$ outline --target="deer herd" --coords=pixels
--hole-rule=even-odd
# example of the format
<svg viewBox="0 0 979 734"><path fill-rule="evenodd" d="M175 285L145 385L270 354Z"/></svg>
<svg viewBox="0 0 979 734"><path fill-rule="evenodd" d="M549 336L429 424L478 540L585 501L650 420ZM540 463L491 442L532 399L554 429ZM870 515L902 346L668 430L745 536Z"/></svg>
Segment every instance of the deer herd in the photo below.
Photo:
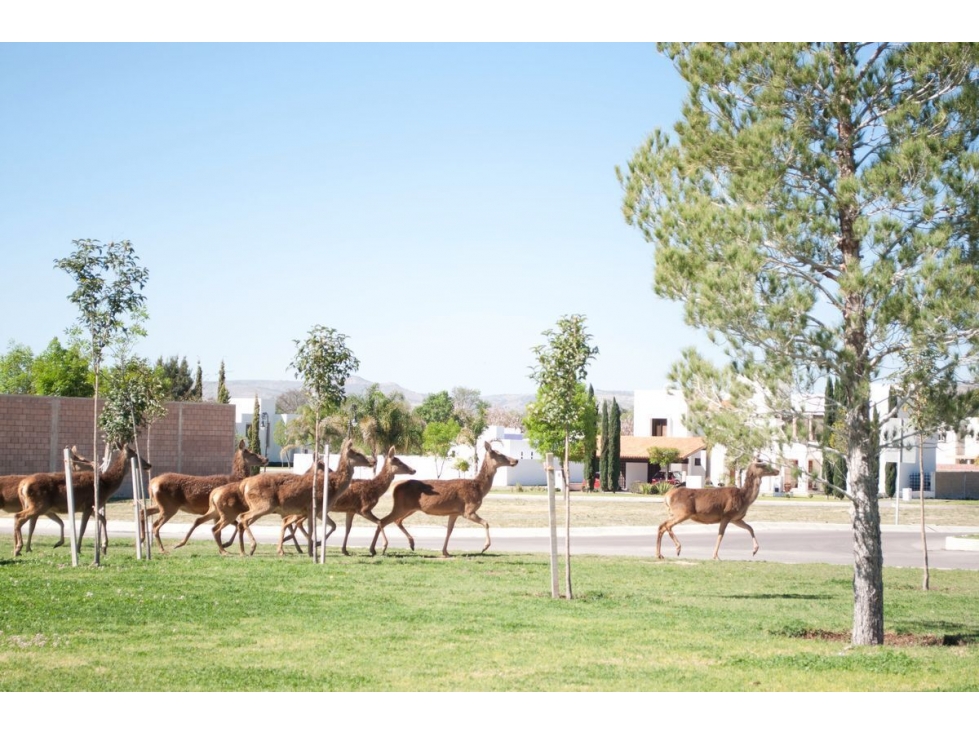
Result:
<svg viewBox="0 0 979 734"><path fill-rule="evenodd" d="M283 555L287 533L299 550L298 531L309 539L312 522L326 514L324 543L337 527L329 516L330 511L345 514L345 530L340 552L349 556L347 545L354 517L358 515L376 526L369 553L375 556L378 537L383 537L382 555L389 545L384 529L392 523L402 530L412 551L416 543L402 522L416 512L447 517L447 528L441 554L449 558L448 544L457 518L463 517L485 528L484 553L490 546L489 524L477 514L499 468L516 466L517 460L493 449L489 442L484 442L485 454L476 478L421 480L408 478L395 484L395 477L416 472L395 455L394 446L386 454L382 469L370 479L353 479L355 467L375 467L376 460L354 449L349 438L342 443L335 471L326 468L321 458L302 475L285 472L251 474L252 467L265 467L269 460L248 450L241 440L232 459L232 472L227 475L197 476L164 472L149 482L149 495L154 505L143 512L141 527L153 516L152 534L163 553L167 552L160 535L161 528L180 511L197 516L184 538L173 549L183 547L201 524L212 522L212 535L222 555L237 536L241 555L245 555L244 536L248 534L251 555L258 546L250 527L262 516L274 514L282 518L277 553ZM758 495L761 478L779 473L768 465L756 460L747 468L743 486L702 489L673 488L663 499L670 517L657 528L656 555L660 559L662 535L668 533L680 555L681 546L672 528L685 520L720 525L713 556L715 560L728 523L745 529L751 534L754 555L759 548L753 530L742 518ZM39 473L27 475L0 476L0 509L14 514L14 555L18 557L25 546L21 527L28 522L27 552L31 552L31 541L37 519L44 515L60 526L60 538L54 547L64 545L64 525L58 514L68 513L66 473ZM82 512L80 539L90 518L119 489L134 457L144 471L152 468L130 446L118 445L107 449L99 474L99 508L95 507L93 462L70 450L75 509ZM374 508L393 484L391 511L383 517L375 516ZM222 529L231 526L234 532L229 541L222 542ZM325 508L323 472L327 472L328 489ZM316 518L309 517L314 506Z"/></svg>

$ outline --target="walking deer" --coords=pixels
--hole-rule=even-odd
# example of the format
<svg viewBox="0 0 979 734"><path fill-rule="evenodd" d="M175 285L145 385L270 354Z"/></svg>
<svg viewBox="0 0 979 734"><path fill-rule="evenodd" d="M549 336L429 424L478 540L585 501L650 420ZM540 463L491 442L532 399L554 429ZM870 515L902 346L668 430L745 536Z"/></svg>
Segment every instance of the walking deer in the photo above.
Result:
<svg viewBox="0 0 979 734"><path fill-rule="evenodd" d="M6 475L0 477L0 510L13 514L22 511L23 507L20 500L18 489L21 481L31 475ZM90 471L92 465L91 461L77 454L77 447L71 447L70 456L73 471L84 471L87 467ZM49 511L44 514L59 526L60 538L52 547L56 548L63 545L65 540L63 520L53 511ZM37 518L32 516L28 528L28 536L25 549L26 553L32 551L31 544Z"/></svg>
<svg viewBox="0 0 979 734"><path fill-rule="evenodd" d="M162 552L166 553L160 534L160 529L180 510L197 515L205 515L209 510L209 500L212 489L244 479L250 474L250 468L268 465L268 459L247 449L244 438L239 443L233 457L231 475L198 476L174 473L164 473L152 479L149 485L149 492L154 502L154 506L145 511L145 516L160 515L153 523L153 534L157 541ZM200 524L195 522L190 532Z"/></svg>
<svg viewBox="0 0 979 734"><path fill-rule="evenodd" d="M389 449L381 472L372 478L365 480L353 480L347 490L332 505L332 511L345 513L345 533L341 549L343 555L348 555L347 544L353 521L355 515L360 515L376 525L381 521L374 515L373 509L390 486L396 475L412 475L417 472L395 456L395 446ZM387 539L385 534L383 547L387 548Z"/></svg>
<svg viewBox="0 0 979 734"><path fill-rule="evenodd" d="M414 551L414 540L403 525L403 520L418 511L435 516L448 516L447 531L442 549L442 557L450 557L447 547L456 519L460 516L485 527L486 539L482 552L490 547L489 524L476 513L490 489L497 469L504 466L514 467L519 461L493 449L489 443L484 442L486 452L479 472L475 479L417 480L408 480L397 485L393 491L393 507L391 512L379 521L369 552L374 555L378 537L387 525L395 523L407 537L410 548ZM386 540L382 554L387 548Z"/></svg>
<svg viewBox="0 0 979 734"><path fill-rule="evenodd" d="M750 464L746 471L743 486L739 488L734 486L702 489L674 488L665 495L664 502L669 514L668 519L659 526L656 545L656 557L662 560L661 543L664 533L668 533L676 547L676 554L680 555L681 545L671 528L686 520L707 524L720 523L713 555L713 560L718 560L718 551L728 523L745 529L750 533L753 544L753 555L757 553L759 546L752 528L743 519L747 511L758 496L761 478L765 476L776 476L780 471L757 460Z"/></svg>
<svg viewBox="0 0 979 734"><path fill-rule="evenodd" d="M246 531L251 535L249 527L258 518L271 513L279 514L283 520L277 552L282 556L285 531L288 523L308 518L313 496L313 485L314 471L299 476L284 474L263 474L243 480L240 486L248 511L238 517L239 532ZM355 467L374 467L375 460L353 449L352 440L348 438L342 444L336 471L329 472L329 507L322 509L323 493L322 484L316 481L317 516L322 512L329 512L339 497L348 489ZM336 527L327 515L328 524Z"/></svg>
<svg viewBox="0 0 979 734"><path fill-rule="evenodd" d="M205 522L213 521L212 533L222 555L226 554L226 548L232 544L236 536L239 538L240 552L244 556L244 534L240 532L238 517L249 509L245 502L241 486L242 480L230 482L211 491L209 498L209 511L196 519L181 542L175 545L174 550L186 544L197 527ZM233 526L235 531L228 542L222 542L221 535L224 527ZM257 546L254 536L249 529L251 548L250 554L253 554ZM317 471L323 471L323 460L317 461ZM312 474L313 469L312 465L304 474Z"/></svg>
<svg viewBox="0 0 979 734"><path fill-rule="evenodd" d="M94 493L94 472L82 472L72 475L72 481L75 509L83 512L79 536L79 544L83 536L89 519L94 512L102 510L106 501L119 489L130 467L130 460L138 455L129 445L117 444L108 456L100 475L99 507L95 508ZM65 473L41 473L25 476L17 489L23 509L14 515L15 556L20 555L23 544L21 528L24 523L52 511L62 513L68 512L66 478ZM150 469L151 465L139 457L140 468L144 470Z"/></svg>

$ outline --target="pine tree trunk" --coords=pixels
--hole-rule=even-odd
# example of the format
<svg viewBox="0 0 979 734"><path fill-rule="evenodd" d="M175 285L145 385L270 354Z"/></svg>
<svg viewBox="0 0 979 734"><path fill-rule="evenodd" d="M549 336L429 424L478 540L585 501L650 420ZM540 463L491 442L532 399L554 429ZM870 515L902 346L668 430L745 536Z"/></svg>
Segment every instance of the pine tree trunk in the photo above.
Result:
<svg viewBox="0 0 979 734"><path fill-rule="evenodd" d="M848 455L848 481L853 500L851 513L854 536L854 576L853 581L854 603L852 643L856 645L877 645L883 643L883 628L884 614L883 607L882 550L879 509L876 486L872 486L868 472L868 464L864 441L859 440L860 427L866 428L868 423L857 415L857 432L853 431L853 418L848 422L851 427L851 437ZM868 412L865 405L857 409L858 414Z"/></svg>

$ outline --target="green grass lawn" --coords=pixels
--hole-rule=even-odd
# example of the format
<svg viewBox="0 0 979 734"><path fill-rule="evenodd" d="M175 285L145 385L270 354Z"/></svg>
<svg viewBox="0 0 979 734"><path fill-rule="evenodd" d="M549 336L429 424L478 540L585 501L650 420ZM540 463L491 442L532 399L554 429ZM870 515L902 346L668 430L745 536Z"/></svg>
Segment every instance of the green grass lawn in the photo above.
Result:
<svg viewBox="0 0 979 734"><path fill-rule="evenodd" d="M211 543L201 541L180 552L137 563L127 543L112 546L101 567L70 568L68 551L43 544L23 559L12 559L12 539L0 535L0 691L322 691L946 691L979 690L979 573L963 571L932 571L932 592L920 592L920 569L884 569L887 645L873 648L850 648L852 569L836 566L722 562L693 562L578 556L572 562L576 600L551 599L547 557L522 554L460 555L447 561L422 551L370 558L364 551L345 559L331 547L325 567L295 555L279 558L267 544L253 558L217 557Z"/></svg>

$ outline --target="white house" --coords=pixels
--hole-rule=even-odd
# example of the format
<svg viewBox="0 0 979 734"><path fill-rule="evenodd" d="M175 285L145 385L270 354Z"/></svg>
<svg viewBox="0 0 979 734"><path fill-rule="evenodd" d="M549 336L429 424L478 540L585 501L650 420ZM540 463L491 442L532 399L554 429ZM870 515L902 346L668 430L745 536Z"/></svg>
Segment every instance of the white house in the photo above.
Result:
<svg viewBox="0 0 979 734"><path fill-rule="evenodd" d="M782 475L763 480L762 493L772 493L779 491L818 491L810 477L821 476L822 452L817 445L825 414L824 397L817 395L797 397L796 409L803 415L792 427L792 440L785 445L770 447L770 457L784 466ZM634 417L634 432L636 436L655 436L684 438L690 435L683 423L686 404L681 394L660 390L636 390L635 394ZM918 449L916 443L896 441L894 446L881 448L879 481L880 493L884 492L887 463L895 463L898 489L918 486ZM930 487L936 467L936 452L944 451L942 462L953 463L952 457L979 455L979 442L950 434L944 449L938 449L939 444L934 437L926 438L923 452L926 487ZM717 446L711 452L691 453L686 468L689 486L699 486L698 473L715 485L727 483L724 446ZM906 418L898 417L882 425L882 437L901 435L906 425ZM886 412L887 385L875 385L872 390L872 401L880 412ZM803 470L799 477L795 479L793 466ZM766 412L766 408L759 402L759 412ZM627 483L638 477L627 475Z"/></svg>
<svg viewBox="0 0 979 734"><path fill-rule="evenodd" d="M542 455L534 450L519 429L499 426L489 426L478 440L476 463L472 458L472 447L461 444L451 447L449 458L444 461L431 456L399 455L400 459L416 470L416 474L412 476L417 479L445 479L461 477L473 477L481 464L485 452L484 443L489 442L498 451L518 460L516 467L500 467L494 476L493 487L540 486L547 484ZM308 453L294 455L294 472L301 473L308 469L312 461L312 455ZM571 462L570 470L572 484L582 482L582 464ZM453 467L456 458L465 458L471 467L464 475ZM331 467L336 467L336 453L331 460ZM372 474L372 470L358 469L360 473ZM383 464L383 458L379 457L378 471ZM560 473L556 472L555 476L560 487Z"/></svg>

